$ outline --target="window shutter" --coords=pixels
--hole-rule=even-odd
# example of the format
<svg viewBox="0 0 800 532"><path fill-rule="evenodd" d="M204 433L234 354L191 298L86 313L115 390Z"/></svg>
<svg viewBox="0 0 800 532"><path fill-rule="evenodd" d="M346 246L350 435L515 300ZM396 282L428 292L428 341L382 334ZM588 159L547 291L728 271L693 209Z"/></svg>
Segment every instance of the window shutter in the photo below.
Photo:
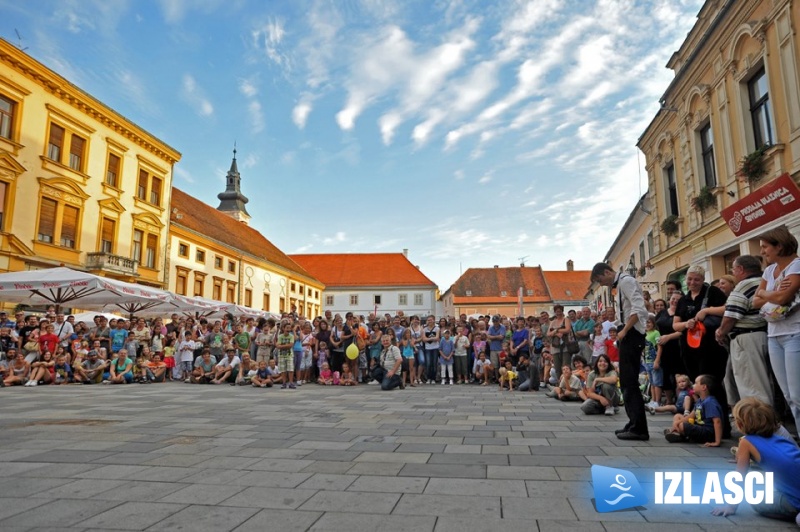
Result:
<svg viewBox="0 0 800 532"><path fill-rule="evenodd" d="M108 253L112 253L113 249L115 226L115 222L105 217L102 222L101 235L101 251Z"/></svg>
<svg viewBox="0 0 800 532"><path fill-rule="evenodd" d="M63 211L60 242L63 247L75 248L75 243L77 235L77 230L79 215L79 209L65 204Z"/></svg>
<svg viewBox="0 0 800 532"><path fill-rule="evenodd" d="M109 154L107 173L106 179L106 183L114 187L117 187L117 176L119 175L120 159L117 155Z"/></svg>
<svg viewBox="0 0 800 532"><path fill-rule="evenodd" d="M137 192L137 197L141 200L147 200L146 196L148 179L148 173L144 170L140 170L139 174Z"/></svg>
<svg viewBox="0 0 800 532"><path fill-rule="evenodd" d="M71 138L70 147L70 152L69 165L73 170L82 171L82 165L85 142L83 138L73 134Z"/></svg>
<svg viewBox="0 0 800 532"><path fill-rule="evenodd" d="M55 229L55 225L57 202L48 198L41 198L38 237L39 242L53 243Z"/></svg>
<svg viewBox="0 0 800 532"><path fill-rule="evenodd" d="M61 162L61 153L63 146L65 133L65 129L55 124L51 124L48 145L48 157L53 160Z"/></svg>

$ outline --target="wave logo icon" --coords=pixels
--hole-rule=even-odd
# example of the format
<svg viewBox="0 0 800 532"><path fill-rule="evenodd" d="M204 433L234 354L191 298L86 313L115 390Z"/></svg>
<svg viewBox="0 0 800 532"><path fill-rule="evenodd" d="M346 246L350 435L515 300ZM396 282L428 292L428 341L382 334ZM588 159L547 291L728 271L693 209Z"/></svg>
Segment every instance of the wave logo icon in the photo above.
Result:
<svg viewBox="0 0 800 532"><path fill-rule="evenodd" d="M597 511L603 513L631 508L645 504L648 499L635 476L629 471L597 465L593 465L591 470L595 501Z"/></svg>

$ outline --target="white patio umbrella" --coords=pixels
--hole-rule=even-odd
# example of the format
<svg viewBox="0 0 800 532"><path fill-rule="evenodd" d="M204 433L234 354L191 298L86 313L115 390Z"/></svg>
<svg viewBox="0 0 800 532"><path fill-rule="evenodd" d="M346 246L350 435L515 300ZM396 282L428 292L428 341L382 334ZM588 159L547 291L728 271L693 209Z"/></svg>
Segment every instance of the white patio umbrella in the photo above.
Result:
<svg viewBox="0 0 800 532"><path fill-rule="evenodd" d="M174 298L169 292L145 286L120 281L70 269L65 267L47 269L12 272L0 275L0 301L42 305L54 304L58 307L69 304L85 309L112 310L122 310L131 315L143 310L161 307L165 309L175 309Z"/></svg>
<svg viewBox="0 0 800 532"><path fill-rule="evenodd" d="M281 317L276 314L232 303L222 302L200 297L196 297L192 299L199 300L213 306L214 308L205 313L201 313L203 317L212 317L210 318L222 317L228 313L237 316L243 315L248 316L279 319Z"/></svg>

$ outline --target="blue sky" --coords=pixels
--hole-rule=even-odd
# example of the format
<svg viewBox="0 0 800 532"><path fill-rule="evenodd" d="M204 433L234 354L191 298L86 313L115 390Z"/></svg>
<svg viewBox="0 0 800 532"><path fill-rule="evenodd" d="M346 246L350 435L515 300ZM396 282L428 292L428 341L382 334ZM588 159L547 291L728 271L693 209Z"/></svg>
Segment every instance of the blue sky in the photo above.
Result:
<svg viewBox="0 0 800 532"><path fill-rule="evenodd" d="M467 267L514 266L526 255L526 264L561 270L569 258L582 270L602 259L646 185L643 156L637 161L636 140L658 110L658 100L673 75L664 65L694 24L702 0L611 1L567 0L497 1L473 0L251 0L0 0L0 35L15 44L18 29L28 53L183 153L173 184L216 207L236 141L243 191L250 199L251 224L287 253L331 253L409 250L409 258L445 291Z"/></svg>

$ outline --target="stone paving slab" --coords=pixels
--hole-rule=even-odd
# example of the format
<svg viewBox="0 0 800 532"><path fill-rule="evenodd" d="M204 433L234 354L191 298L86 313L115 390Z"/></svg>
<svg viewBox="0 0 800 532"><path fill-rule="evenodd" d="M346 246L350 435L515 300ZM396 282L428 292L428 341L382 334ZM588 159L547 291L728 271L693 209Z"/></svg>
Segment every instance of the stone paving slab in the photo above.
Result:
<svg viewBox="0 0 800 532"><path fill-rule="evenodd" d="M372 385L346 389L305 386L292 393L273 389L263 393L240 387L201 387L179 383L153 386L8 388L0 392L8 396L0 405L0 530L163 530L220 531L395 530L446 531L499 530L608 532L686 530L778 530L796 527L757 516L746 504L728 519L710 515L710 507L662 507L649 504L629 510L600 514L594 508L590 469L593 464L624 468L636 475L646 492L653 493L653 471L668 469L730 471L728 441L719 449L665 442L658 434L670 421L665 417L649 417L652 439L647 442L621 442L612 433L624 423L623 416L583 416L577 404L561 404L536 393L503 394L493 387L427 386L385 393ZM147 410L139 405L168 403L171 408ZM213 405L200 416L198 405ZM58 403L58 416L49 408Z"/></svg>

